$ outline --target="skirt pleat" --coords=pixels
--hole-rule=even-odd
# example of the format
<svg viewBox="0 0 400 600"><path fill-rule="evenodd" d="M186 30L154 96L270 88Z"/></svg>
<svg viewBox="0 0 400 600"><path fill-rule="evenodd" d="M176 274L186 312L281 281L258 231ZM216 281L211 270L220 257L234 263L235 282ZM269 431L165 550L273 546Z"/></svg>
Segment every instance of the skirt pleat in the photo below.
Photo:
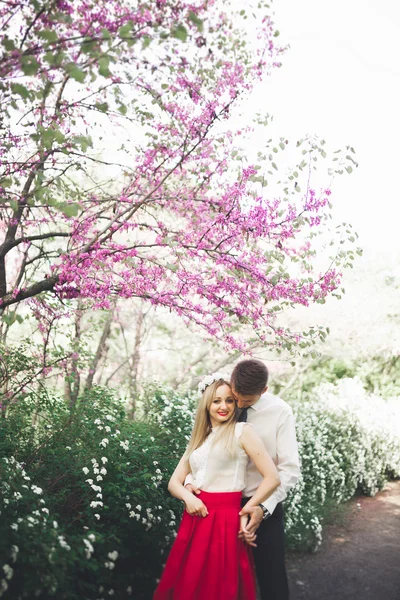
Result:
<svg viewBox="0 0 400 600"><path fill-rule="evenodd" d="M160 581L152 600L256 600L254 572L251 549L247 544L238 539L238 534L240 523L239 515L241 498L241 492L213 493L201 492L198 496L206 506L209 513L207 517L190 516L185 510L176 538L169 555Z"/></svg>

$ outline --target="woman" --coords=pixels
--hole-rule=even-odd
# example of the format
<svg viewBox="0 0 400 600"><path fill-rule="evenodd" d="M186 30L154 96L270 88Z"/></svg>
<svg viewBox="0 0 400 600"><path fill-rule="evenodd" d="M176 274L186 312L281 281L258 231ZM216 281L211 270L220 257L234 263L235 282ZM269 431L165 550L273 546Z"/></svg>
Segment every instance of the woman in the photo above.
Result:
<svg viewBox="0 0 400 600"><path fill-rule="evenodd" d="M246 532L247 515L239 516L242 491L245 486L246 467L249 457L264 478L253 496L245 506L256 506L265 500L278 486L280 482L277 471L261 440L248 423L237 423L237 409L228 381L218 374L205 378L203 386L199 386L203 394L199 404L191 437L186 451L170 479L168 487L171 494L185 503L185 510L177 537L172 548L159 584L152 600L256 600L254 573L249 550L249 545L255 545L256 536ZM202 491L196 497L184 487L185 478L191 471L194 483ZM245 542L238 538L239 530L244 534Z"/></svg>

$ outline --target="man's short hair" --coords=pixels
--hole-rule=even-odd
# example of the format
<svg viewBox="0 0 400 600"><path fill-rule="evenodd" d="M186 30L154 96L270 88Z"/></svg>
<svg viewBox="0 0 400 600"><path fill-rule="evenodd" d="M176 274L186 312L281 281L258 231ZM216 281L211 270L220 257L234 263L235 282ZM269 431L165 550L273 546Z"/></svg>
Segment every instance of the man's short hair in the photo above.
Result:
<svg viewBox="0 0 400 600"><path fill-rule="evenodd" d="M247 359L238 363L234 368L231 377L231 383L237 393L245 395L250 395L261 394L267 385L269 376L268 370L266 366L262 361L255 359Z"/></svg>

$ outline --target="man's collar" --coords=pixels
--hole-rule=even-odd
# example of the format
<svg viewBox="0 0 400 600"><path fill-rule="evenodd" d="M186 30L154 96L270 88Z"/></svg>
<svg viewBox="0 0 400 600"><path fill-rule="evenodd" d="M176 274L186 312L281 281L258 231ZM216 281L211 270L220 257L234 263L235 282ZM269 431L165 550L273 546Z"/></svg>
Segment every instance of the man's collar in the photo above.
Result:
<svg viewBox="0 0 400 600"><path fill-rule="evenodd" d="M265 393L261 395L259 399L252 405L248 407L253 409L256 411L260 409L263 402L266 398L267 391Z"/></svg>

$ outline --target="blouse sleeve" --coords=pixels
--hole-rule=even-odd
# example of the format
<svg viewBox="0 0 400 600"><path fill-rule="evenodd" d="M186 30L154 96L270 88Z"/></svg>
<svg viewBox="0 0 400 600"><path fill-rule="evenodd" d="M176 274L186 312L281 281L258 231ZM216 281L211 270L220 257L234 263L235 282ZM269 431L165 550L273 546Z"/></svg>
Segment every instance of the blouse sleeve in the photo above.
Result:
<svg viewBox="0 0 400 600"><path fill-rule="evenodd" d="M252 424L245 422L240 422L235 424L235 436L238 441L238 442L241 447L240 438L243 432L244 426L249 427L253 427Z"/></svg>

